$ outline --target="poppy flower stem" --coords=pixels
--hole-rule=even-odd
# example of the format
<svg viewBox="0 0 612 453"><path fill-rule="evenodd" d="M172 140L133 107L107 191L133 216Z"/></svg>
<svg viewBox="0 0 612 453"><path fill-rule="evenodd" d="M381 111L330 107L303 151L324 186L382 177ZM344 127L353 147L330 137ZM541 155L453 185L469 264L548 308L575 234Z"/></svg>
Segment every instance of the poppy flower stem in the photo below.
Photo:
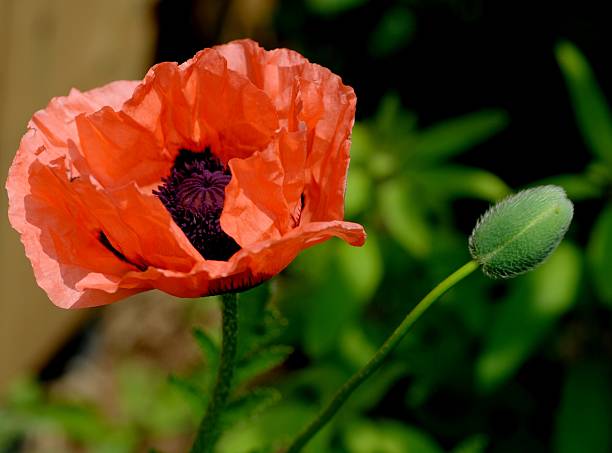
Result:
<svg viewBox="0 0 612 453"><path fill-rule="evenodd" d="M230 392L235 368L238 333L238 297L236 293L228 293L223 295L221 300L222 314L222 344L219 367L211 397L204 416L198 429L195 441L191 449L191 453L208 453L212 452L220 434L220 418Z"/></svg>
<svg viewBox="0 0 612 453"><path fill-rule="evenodd" d="M292 442L284 453L298 453L320 429L326 425L356 389L376 371L380 368L384 361L403 339L412 326L432 304L457 283L469 275L479 267L478 263L472 259L440 283L421 300L408 314L392 334L378 350L365 366L356 372L336 393L330 402L319 413L316 417Z"/></svg>

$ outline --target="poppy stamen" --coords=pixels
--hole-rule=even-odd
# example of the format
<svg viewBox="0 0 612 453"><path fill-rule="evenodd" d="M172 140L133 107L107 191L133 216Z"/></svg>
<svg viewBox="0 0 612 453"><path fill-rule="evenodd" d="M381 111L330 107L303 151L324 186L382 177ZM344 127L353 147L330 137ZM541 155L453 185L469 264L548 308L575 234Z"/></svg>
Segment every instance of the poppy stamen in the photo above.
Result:
<svg viewBox="0 0 612 453"><path fill-rule="evenodd" d="M194 152L186 150L181 150L168 177L162 180L163 184L154 192L167 209L176 224L180 227L192 244L205 259L226 261L240 248L234 240L221 229L220 218L224 204L225 188L231 179L231 172L207 149L202 152Z"/></svg>

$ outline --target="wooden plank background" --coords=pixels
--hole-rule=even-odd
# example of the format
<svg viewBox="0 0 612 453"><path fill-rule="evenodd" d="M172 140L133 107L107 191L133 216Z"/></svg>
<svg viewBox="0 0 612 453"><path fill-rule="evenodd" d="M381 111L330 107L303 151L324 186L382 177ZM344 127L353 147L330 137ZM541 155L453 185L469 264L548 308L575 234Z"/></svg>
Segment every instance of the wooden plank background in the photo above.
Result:
<svg viewBox="0 0 612 453"><path fill-rule="evenodd" d="M71 86L84 90L118 79L140 79L152 61L155 43L154 0L0 0L0 145L2 186L20 139L33 112L46 106L51 97L67 94ZM30 265L25 256L17 235L8 225L6 192L2 192L0 222L0 394L12 378L34 369L46 360L70 334L90 311L66 311L54 307L35 283Z"/></svg>

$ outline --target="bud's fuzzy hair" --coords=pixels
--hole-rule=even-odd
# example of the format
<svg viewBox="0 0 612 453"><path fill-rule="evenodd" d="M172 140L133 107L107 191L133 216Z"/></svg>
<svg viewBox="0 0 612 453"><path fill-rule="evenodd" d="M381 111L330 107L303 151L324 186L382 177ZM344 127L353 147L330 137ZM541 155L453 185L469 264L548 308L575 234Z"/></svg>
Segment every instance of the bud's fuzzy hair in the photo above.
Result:
<svg viewBox="0 0 612 453"><path fill-rule="evenodd" d="M506 198L490 208L479 219L469 239L469 250L471 255L482 267L483 272L491 278L500 279L511 278L529 271L543 263L560 243L570 225L573 214L573 205L561 187L549 185L524 190Z"/></svg>

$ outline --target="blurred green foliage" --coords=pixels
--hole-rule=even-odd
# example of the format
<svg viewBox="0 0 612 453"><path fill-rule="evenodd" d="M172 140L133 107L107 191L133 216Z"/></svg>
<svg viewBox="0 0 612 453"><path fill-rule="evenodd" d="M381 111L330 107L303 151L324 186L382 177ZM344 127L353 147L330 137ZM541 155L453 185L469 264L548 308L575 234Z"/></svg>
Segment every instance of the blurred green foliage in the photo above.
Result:
<svg viewBox="0 0 612 453"><path fill-rule="evenodd" d="M574 44L564 41L554 51L570 94L577 122L593 158L582 173L560 175L535 182L563 185L579 212L583 202L597 201L602 207L593 225L579 225L587 244L571 229L565 242L540 269L510 282L497 283L475 274L449 293L412 331L382 370L356 392L334 420L305 449L312 453L435 453L445 451L456 453L507 452L604 453L612 450L612 367L602 345L584 346L584 325L599 317L609 318L612 302L612 114L586 58ZM226 430L217 448L218 453L272 453L299 430L355 370L364 364L420 297L469 258L461 207L472 202L483 208L512 192L504 181L485 169L458 164L458 157L475 146L490 147L488 140L512 121L503 110L478 110L422 129L416 114L405 109L396 93L389 93L381 100L376 114L355 124L346 203L346 217L365 225L369 236L365 246L357 249L333 240L304 251L283 275L241 296L239 367L233 395L224 422ZM190 436L201 416L218 361L217 333L196 329L193 335L203 354L202 364L187 375L164 376L151 365L131 360L116 369L121 386L120 416L110 418L88 405L56 400L34 381L17 383L0 412L0 451L18 451L19 441L27 433L57 432L91 452L127 452L152 447L164 436ZM371 33L369 53L386 58L409 43L416 25L407 2L394 2ZM365 0L307 0L310 10L327 17L360 7Z"/></svg>

